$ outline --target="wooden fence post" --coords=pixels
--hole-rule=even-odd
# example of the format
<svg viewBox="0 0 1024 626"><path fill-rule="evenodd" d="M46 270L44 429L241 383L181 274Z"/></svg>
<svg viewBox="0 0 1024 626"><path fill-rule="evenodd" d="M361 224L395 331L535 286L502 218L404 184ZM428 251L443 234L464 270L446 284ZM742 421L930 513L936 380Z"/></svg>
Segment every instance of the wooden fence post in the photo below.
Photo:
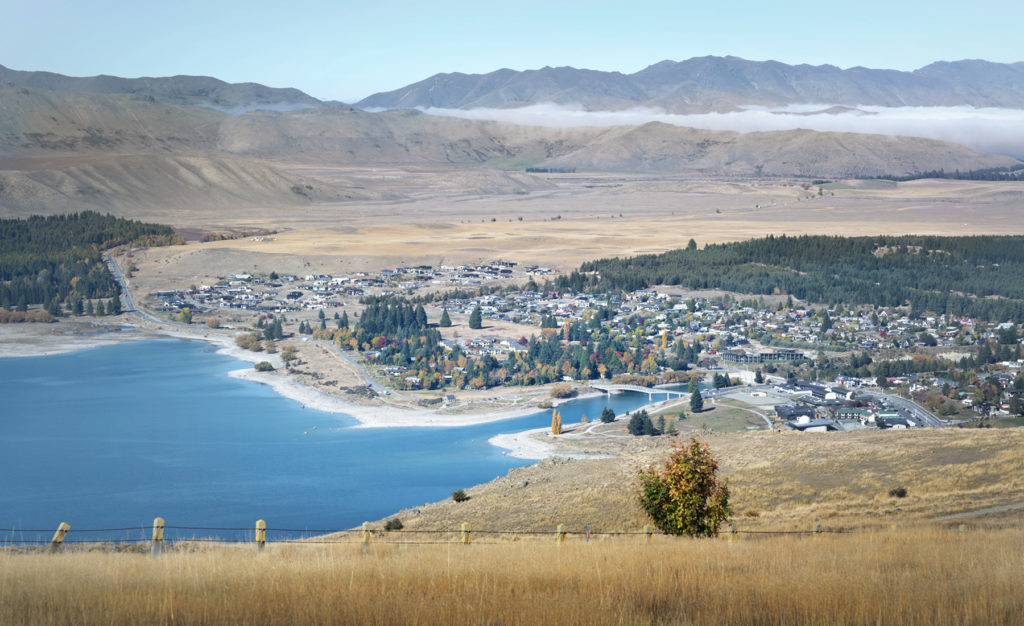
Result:
<svg viewBox="0 0 1024 626"><path fill-rule="evenodd" d="M735 542L737 538L738 532L736 525L732 524L729 529L728 540L730 542Z"/></svg>
<svg viewBox="0 0 1024 626"><path fill-rule="evenodd" d="M652 526L650 524L643 526L644 543L649 544L652 542L653 530Z"/></svg>
<svg viewBox="0 0 1024 626"><path fill-rule="evenodd" d="M155 558L160 556L163 551L164 532L165 520L160 517L156 517L153 522L152 540L151 547L151 556Z"/></svg>
<svg viewBox="0 0 1024 626"><path fill-rule="evenodd" d="M255 529L255 539L258 552L262 552L264 550L266 541L266 522L262 519L256 520Z"/></svg>
<svg viewBox="0 0 1024 626"><path fill-rule="evenodd" d="M371 538L371 533L372 527L369 521L363 523L362 528L362 551L365 555L368 551Z"/></svg>
<svg viewBox="0 0 1024 626"><path fill-rule="evenodd" d="M70 529L69 523L65 522L61 522L52 539L50 545L50 552L56 552L61 546L66 536Z"/></svg>
<svg viewBox="0 0 1024 626"><path fill-rule="evenodd" d="M467 522L461 523L461 543L468 545L471 543L471 525Z"/></svg>
<svg viewBox="0 0 1024 626"><path fill-rule="evenodd" d="M565 542L567 531L567 527L563 524L558 524L556 531L556 542L559 546Z"/></svg>

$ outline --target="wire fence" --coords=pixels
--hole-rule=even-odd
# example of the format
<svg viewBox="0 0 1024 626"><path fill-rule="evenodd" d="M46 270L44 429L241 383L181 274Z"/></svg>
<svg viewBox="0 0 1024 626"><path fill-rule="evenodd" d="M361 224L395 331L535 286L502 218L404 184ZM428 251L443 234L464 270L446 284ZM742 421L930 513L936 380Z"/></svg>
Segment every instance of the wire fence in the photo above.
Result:
<svg viewBox="0 0 1024 626"><path fill-rule="evenodd" d="M266 544L306 546L349 544L362 546L365 551L371 543L390 545L432 545L482 543L500 543L508 540L552 538L560 545L570 538L588 543L594 538L641 537L644 543L650 543L655 535L661 535L650 524L639 530L594 530L590 524L572 532L565 524L543 529L474 529L466 522L456 528L415 529L375 527L368 523L359 528L270 528L261 520L251 527L197 526L166 525L162 518L157 518L152 526L137 526L113 528L72 528L64 521L56 529L26 528L0 528L0 548L29 548L48 545L53 552L65 545L103 545L128 546L149 544L154 554L160 553L166 545L198 543L232 545L251 544L262 550ZM734 541L741 537L842 535L881 530L880 526L829 528L816 524L807 529L741 529L734 525L722 530L719 536ZM945 524L945 528L966 532L967 524ZM986 524L974 524L974 528L985 528ZM1005 528L1000 524L992 528Z"/></svg>

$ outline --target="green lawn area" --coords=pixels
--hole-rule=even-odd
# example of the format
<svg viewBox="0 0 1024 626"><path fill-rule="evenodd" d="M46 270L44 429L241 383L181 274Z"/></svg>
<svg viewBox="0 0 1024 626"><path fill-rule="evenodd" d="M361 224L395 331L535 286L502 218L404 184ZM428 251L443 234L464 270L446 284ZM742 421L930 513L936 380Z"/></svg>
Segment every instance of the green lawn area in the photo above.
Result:
<svg viewBox="0 0 1024 626"><path fill-rule="evenodd" d="M720 399L714 406L706 402L704 411L697 413L687 412L687 418L682 422L687 426L698 428L706 427L717 432L727 431L732 432L746 431L749 426L756 426L762 429L766 429L767 425L765 421L752 411L762 412L754 408L739 402Z"/></svg>

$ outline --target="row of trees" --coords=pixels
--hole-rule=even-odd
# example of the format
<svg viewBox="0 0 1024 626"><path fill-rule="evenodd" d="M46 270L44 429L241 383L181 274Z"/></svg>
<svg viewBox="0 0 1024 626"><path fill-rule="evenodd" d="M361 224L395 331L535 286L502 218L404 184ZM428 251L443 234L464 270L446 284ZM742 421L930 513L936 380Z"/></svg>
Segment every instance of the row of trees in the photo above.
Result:
<svg viewBox="0 0 1024 626"><path fill-rule="evenodd" d="M787 293L810 302L834 304L867 304L886 307L911 305L913 313L930 312L990 320L1024 322L1024 236L988 236L954 237L909 236L894 237L770 236L760 239L712 245L699 250L695 245L661 254L619 259L602 259L583 264L578 271L560 277L554 282L555 289L592 292L631 291L655 285L681 285L694 289L724 289L743 293L768 294Z"/></svg>
<svg viewBox="0 0 1024 626"><path fill-rule="evenodd" d="M872 178L903 182L913 180L937 178L938 179L969 180L996 181L1024 181L1024 165L1018 165L1011 167L988 168L961 172L958 168L951 172L940 169L899 177L884 176Z"/></svg>

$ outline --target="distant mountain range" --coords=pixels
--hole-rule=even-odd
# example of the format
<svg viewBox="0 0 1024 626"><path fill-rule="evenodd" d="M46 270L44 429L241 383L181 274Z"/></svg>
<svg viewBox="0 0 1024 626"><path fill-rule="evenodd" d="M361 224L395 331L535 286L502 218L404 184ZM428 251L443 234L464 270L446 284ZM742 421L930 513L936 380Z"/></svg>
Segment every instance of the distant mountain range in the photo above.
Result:
<svg viewBox="0 0 1024 626"><path fill-rule="evenodd" d="M273 88L255 83L228 83L212 77L189 76L126 78L104 75L89 77L71 77L55 73L38 71L18 71L0 65L0 83L58 92L100 94L123 94L149 98L158 102L182 105L205 106L231 112L238 113L257 108L286 109L321 106L323 102L299 90L290 88Z"/></svg>
<svg viewBox="0 0 1024 626"><path fill-rule="evenodd" d="M486 74L443 73L392 91L373 94L354 105L366 109L415 108L449 108L456 109L515 107L547 102L580 105L589 110L618 110L633 107L657 107L676 114L732 110L741 105L777 106L798 103L822 103L842 105L913 106L949 106L962 105L1024 109L1024 62L1005 64L976 60L934 63L910 72L859 67L843 69L830 65L789 65L774 61L756 62L734 57L705 56L678 62L665 60L632 74L561 67L522 71L502 69Z"/></svg>
<svg viewBox="0 0 1024 626"><path fill-rule="evenodd" d="M408 109L376 112L320 101L294 89L276 89L254 84L235 85L204 77L122 79L114 77L72 78L42 72L20 72L0 68L0 215L85 209L111 209L130 216L138 208L166 206L199 210L254 206L289 207L319 202L381 200L390 192L369 190L341 175L323 181L305 176L310 164L479 168L477 193L520 193L549 184L542 178L521 173L528 167L746 177L816 177L839 178L913 175L942 169L966 171L1021 166L1017 159L974 151L957 144L918 138L799 130L743 133L690 129L659 123L603 128L543 128L431 115ZM681 92L668 83L696 61L655 65L641 73L649 83L641 90L633 78L617 74L566 69L490 75L488 90L482 86L485 77L464 77L458 105L497 104L496 93L512 94L509 85L534 74L548 77L547 87L532 89L532 97L550 100L558 94L603 93L588 100L591 106L648 98L661 83L660 101L669 102ZM932 65L912 74L934 72L947 77L964 75L956 90L943 103L1009 104L1011 95L1021 93L1020 65L981 64L985 72L972 73L963 63ZM724 94L728 82L738 84L729 97L749 104L757 93L748 72L707 72L705 93ZM765 94L783 93L781 69L759 84L774 85ZM736 59L712 59L711 65L770 68ZM794 99L808 99L812 84L788 78L802 89ZM821 79L818 100L829 100L829 80ZM438 93L429 106L453 106ZM985 91L978 76L986 73L994 77ZM574 85L572 90L559 89L555 76ZM519 170L514 176L493 170ZM526 103L525 89L515 102Z"/></svg>
<svg viewBox="0 0 1024 626"><path fill-rule="evenodd" d="M820 103L850 106L968 106L1024 109L1024 62L1006 64L977 60L937 62L910 72L859 67L843 69L830 65L789 65L774 61L750 61L736 57L705 56L678 62L666 60L632 74L562 67L520 71L501 69L485 74L443 73L395 90L373 94L353 105L363 109L432 108L470 109L516 107L548 102L579 105L591 111L653 106L675 114L733 110L742 105L783 106L789 104ZM334 105L292 88L274 88L255 83L228 83L212 77L190 76L123 78L114 76L72 77L50 72L14 70L0 65L0 83L62 93L129 95L166 104L209 107L236 114L258 109L290 110Z"/></svg>

